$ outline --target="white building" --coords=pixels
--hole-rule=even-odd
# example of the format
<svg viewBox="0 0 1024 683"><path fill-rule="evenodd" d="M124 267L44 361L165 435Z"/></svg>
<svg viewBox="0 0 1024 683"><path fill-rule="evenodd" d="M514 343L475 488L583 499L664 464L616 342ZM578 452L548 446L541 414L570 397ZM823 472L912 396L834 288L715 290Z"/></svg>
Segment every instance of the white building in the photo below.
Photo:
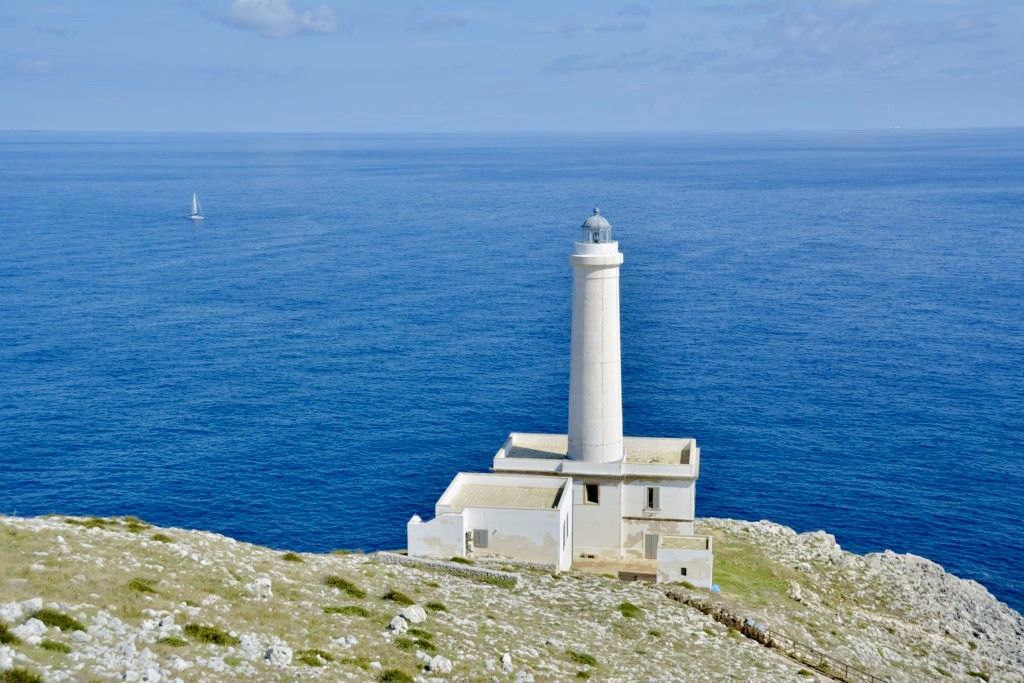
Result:
<svg viewBox="0 0 1024 683"><path fill-rule="evenodd" d="M570 259L573 270L573 303L568 434L511 434L493 458L492 474L459 474L437 502L434 520L424 524L415 516L408 526L409 555L447 557L483 553L547 562L565 570L573 560L647 560L658 581L685 581L710 588L712 576L712 539L694 535L695 486L699 473L700 451L693 438L623 437L622 416L619 305L619 270L624 258L611 238L611 224L596 210L584 223ZM547 490L572 491L571 505L563 493L553 500ZM512 540L495 544L499 535Z"/></svg>

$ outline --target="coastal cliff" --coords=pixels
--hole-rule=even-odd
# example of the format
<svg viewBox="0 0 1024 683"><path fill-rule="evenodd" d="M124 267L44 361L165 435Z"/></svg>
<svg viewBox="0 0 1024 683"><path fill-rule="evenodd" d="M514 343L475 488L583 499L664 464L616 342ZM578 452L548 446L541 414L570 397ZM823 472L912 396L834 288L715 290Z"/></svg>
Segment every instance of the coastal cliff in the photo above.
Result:
<svg viewBox="0 0 1024 683"><path fill-rule="evenodd" d="M976 582L957 578L926 558L883 552L862 556L843 551L827 532L799 533L770 522L700 519L697 531L714 536L716 594L679 584L626 583L605 575L488 563L489 571L466 572L467 565L391 563L381 555L339 552L327 554L290 553L252 545L207 532L156 528L133 518L91 519L55 516L32 518L0 517L0 681L316 681L491 680L512 682L594 680L643 681L862 681L1024 681L1024 619Z"/></svg>

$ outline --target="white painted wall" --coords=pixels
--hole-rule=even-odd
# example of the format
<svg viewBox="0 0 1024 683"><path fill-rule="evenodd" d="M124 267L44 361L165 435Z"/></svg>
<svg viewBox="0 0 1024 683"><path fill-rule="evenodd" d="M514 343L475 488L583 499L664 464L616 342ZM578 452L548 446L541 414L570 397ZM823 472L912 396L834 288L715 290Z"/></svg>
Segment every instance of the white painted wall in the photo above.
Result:
<svg viewBox="0 0 1024 683"><path fill-rule="evenodd" d="M484 529L488 531L488 546L484 548L474 548L474 553L489 554L530 561L550 563L563 568L561 545L561 516L559 509L544 510L486 508L465 508L466 530Z"/></svg>
<svg viewBox="0 0 1024 683"><path fill-rule="evenodd" d="M628 479L623 486L623 517L636 517L693 521L695 514L695 480L685 480L655 479L651 480L639 479ZM647 508L647 489L651 485L659 488L659 509L653 510Z"/></svg>
<svg viewBox="0 0 1024 683"><path fill-rule="evenodd" d="M657 570L657 583L664 583L685 581L699 588L710 589L713 581L713 559L712 550L690 550L666 548L662 547L658 549ZM681 567L686 567L686 576L682 575Z"/></svg>
<svg viewBox="0 0 1024 683"><path fill-rule="evenodd" d="M651 519L642 520L633 518L626 518L621 521L622 557L639 558L644 557L644 534L655 534L660 538L664 536L683 536L692 535L694 531L694 522L679 522Z"/></svg>
<svg viewBox="0 0 1024 683"><path fill-rule="evenodd" d="M428 522L418 521L418 517L413 517L407 525L407 552L411 557L432 557L446 559L454 556L465 557L465 521L462 514L444 514L436 517Z"/></svg>
<svg viewBox="0 0 1024 683"><path fill-rule="evenodd" d="M618 557L620 552L621 506L621 483L616 480L577 479L573 478L573 556L578 557L582 554L593 554L599 557ZM585 483L597 483L599 487L599 505L584 504L584 487Z"/></svg>

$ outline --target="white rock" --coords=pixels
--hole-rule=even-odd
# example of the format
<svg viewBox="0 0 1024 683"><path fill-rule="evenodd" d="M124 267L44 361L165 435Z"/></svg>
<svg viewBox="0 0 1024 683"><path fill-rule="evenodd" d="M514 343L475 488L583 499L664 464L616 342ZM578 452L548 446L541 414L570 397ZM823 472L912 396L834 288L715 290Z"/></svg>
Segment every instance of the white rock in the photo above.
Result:
<svg viewBox="0 0 1024 683"><path fill-rule="evenodd" d="M0 672L8 671L13 668L13 651L11 648L4 646L0 646Z"/></svg>
<svg viewBox="0 0 1024 683"><path fill-rule="evenodd" d="M293 653L292 649L283 645L273 645L267 649L264 656L264 660L268 665L275 666L286 666L291 664Z"/></svg>
<svg viewBox="0 0 1024 683"><path fill-rule="evenodd" d="M431 656L425 652L421 650L417 650L415 653L416 658L421 661L427 663L429 669L429 664L431 660Z"/></svg>
<svg viewBox="0 0 1024 683"><path fill-rule="evenodd" d="M516 672L515 679L516 683L534 683L534 678L533 674L526 671L520 671Z"/></svg>
<svg viewBox="0 0 1024 683"><path fill-rule="evenodd" d="M91 636L87 632L83 631L73 631L70 636L72 640L79 643L84 642L91 640Z"/></svg>
<svg viewBox="0 0 1024 683"><path fill-rule="evenodd" d="M122 675L122 680L126 683L136 683L141 680L142 674L136 670L132 669L127 669Z"/></svg>
<svg viewBox="0 0 1024 683"><path fill-rule="evenodd" d="M23 624L11 629L12 633L22 639L28 640L30 638L43 635L47 629L46 625L40 620L35 618L31 618Z"/></svg>
<svg viewBox="0 0 1024 683"><path fill-rule="evenodd" d="M13 602L0 605L0 621L3 621L9 624L14 623L19 623L23 619L24 613L20 603Z"/></svg>
<svg viewBox="0 0 1024 683"><path fill-rule="evenodd" d="M257 636L253 634L244 634L240 637L239 652L242 657L249 660L254 660L259 658L265 652Z"/></svg>
<svg viewBox="0 0 1024 683"><path fill-rule="evenodd" d="M273 597L272 588L272 582L269 576L261 576L245 586L245 590L254 596L258 600L263 601L268 600Z"/></svg>
<svg viewBox="0 0 1024 683"><path fill-rule="evenodd" d="M416 605L410 605L402 609L399 614L404 619L411 624L416 624L424 622L427 618L427 614L423 607Z"/></svg>
<svg viewBox="0 0 1024 683"><path fill-rule="evenodd" d="M802 602L803 598L802 593L802 589L800 584L794 581L789 581L789 587L788 594L790 598L797 602Z"/></svg>
<svg viewBox="0 0 1024 683"><path fill-rule="evenodd" d="M431 658L427 666L428 670L443 674L451 673L453 666L451 661L447 658L440 655L437 655Z"/></svg>
<svg viewBox="0 0 1024 683"><path fill-rule="evenodd" d="M390 622L388 628L395 633L402 634L407 632L408 628L408 622L401 616L395 616Z"/></svg>
<svg viewBox="0 0 1024 683"><path fill-rule="evenodd" d="M149 667L142 675L140 681L142 683L160 683L163 677L158 667Z"/></svg>
<svg viewBox="0 0 1024 683"><path fill-rule="evenodd" d="M380 661L374 661L370 663L370 667L378 670L382 669L382 666Z"/></svg>
<svg viewBox="0 0 1024 683"><path fill-rule="evenodd" d="M44 603L42 597L36 597L20 602L24 614L31 615L36 613L43 609Z"/></svg>
<svg viewBox="0 0 1024 683"><path fill-rule="evenodd" d="M30 565L29 568L32 572L42 572L46 570L45 566L41 564L36 563Z"/></svg>
<svg viewBox="0 0 1024 683"><path fill-rule="evenodd" d="M512 672L512 659L510 653L506 652L507 653L503 653L501 658L502 670L507 673Z"/></svg>
<svg viewBox="0 0 1024 683"><path fill-rule="evenodd" d="M180 657L175 657L171 664L171 668L177 671L181 671L190 668L192 665L192 663Z"/></svg>

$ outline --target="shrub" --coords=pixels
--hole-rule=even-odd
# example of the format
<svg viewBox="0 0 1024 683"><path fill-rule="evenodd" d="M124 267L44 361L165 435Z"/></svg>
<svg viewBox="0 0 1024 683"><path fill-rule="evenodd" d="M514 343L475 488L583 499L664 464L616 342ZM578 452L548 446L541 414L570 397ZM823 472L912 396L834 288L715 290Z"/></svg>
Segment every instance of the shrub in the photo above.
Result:
<svg viewBox="0 0 1024 683"><path fill-rule="evenodd" d="M33 616L38 619L48 626L54 626L63 631L84 631L85 627L80 622L69 616L51 609L42 609Z"/></svg>
<svg viewBox="0 0 1024 683"><path fill-rule="evenodd" d="M131 590L142 593L155 593L156 591L152 586L150 580L139 578L134 578L128 582L127 587Z"/></svg>
<svg viewBox="0 0 1024 683"><path fill-rule="evenodd" d="M378 678L379 683L413 683L413 679L410 675L403 671L398 669L388 669L381 672Z"/></svg>
<svg viewBox="0 0 1024 683"><path fill-rule="evenodd" d="M425 607L431 611L442 612L448 612L447 607L443 603L436 601L432 601L426 603Z"/></svg>
<svg viewBox="0 0 1024 683"><path fill-rule="evenodd" d="M345 549L340 549L334 550L330 554L344 556L353 554L353 551Z"/></svg>
<svg viewBox="0 0 1024 683"><path fill-rule="evenodd" d="M629 618L639 618L643 612L641 608L630 602L626 601L621 603L618 608L624 617Z"/></svg>
<svg viewBox="0 0 1024 683"><path fill-rule="evenodd" d="M652 629L648 631L648 634L653 637L658 638L662 637L663 633L660 631L656 629Z"/></svg>
<svg viewBox="0 0 1024 683"><path fill-rule="evenodd" d="M281 559L284 561L298 563L302 563L304 562L303 558L296 553L292 552L287 552L283 554Z"/></svg>
<svg viewBox="0 0 1024 683"><path fill-rule="evenodd" d="M21 642L19 638L8 630L7 624L0 620L0 644L17 644Z"/></svg>
<svg viewBox="0 0 1024 683"><path fill-rule="evenodd" d="M575 663L594 667L599 665L596 658L586 653L582 653L569 650L566 652Z"/></svg>
<svg viewBox="0 0 1024 683"><path fill-rule="evenodd" d="M327 586L339 589L352 597L359 599L365 598L366 594L364 591L351 582L341 577L332 575L325 578L325 583Z"/></svg>
<svg viewBox="0 0 1024 683"><path fill-rule="evenodd" d="M334 661L334 656L320 649L306 649L296 652L295 657L297 660L309 666L323 666L328 662Z"/></svg>
<svg viewBox="0 0 1024 683"><path fill-rule="evenodd" d="M809 677L813 677L815 674L811 671L805 668L801 668L797 673L802 676Z"/></svg>
<svg viewBox="0 0 1024 683"><path fill-rule="evenodd" d="M343 606L330 606L322 608L325 614L340 614L349 616L370 617L370 612L363 607L356 605L347 605Z"/></svg>
<svg viewBox="0 0 1024 683"><path fill-rule="evenodd" d="M44 683L44 679L39 675L24 668L16 667L4 672L0 672L0 683Z"/></svg>
<svg viewBox="0 0 1024 683"><path fill-rule="evenodd" d="M161 533L156 533L151 536L151 539L157 541L165 543L173 543L176 541L168 535Z"/></svg>
<svg viewBox="0 0 1024 683"><path fill-rule="evenodd" d="M515 579L486 575L484 576L476 576L468 577L478 582L511 589L516 587L516 583Z"/></svg>
<svg viewBox="0 0 1024 683"><path fill-rule="evenodd" d="M470 559L458 556L454 556L450 558L450 561L456 563L469 565L473 565L474 561Z"/></svg>
<svg viewBox="0 0 1024 683"><path fill-rule="evenodd" d="M422 638L428 640L432 640L433 636L431 632L425 630L417 627L410 627L407 631L408 635L417 638Z"/></svg>
<svg viewBox="0 0 1024 683"><path fill-rule="evenodd" d="M179 637L173 636L167 636L156 641L157 643L173 647L180 647L188 645L187 641Z"/></svg>
<svg viewBox="0 0 1024 683"><path fill-rule="evenodd" d="M220 645L239 645L240 639L214 626L194 624L188 624L183 629L184 633L195 641Z"/></svg>
<svg viewBox="0 0 1024 683"><path fill-rule="evenodd" d="M382 596L381 599L392 601L404 606L408 606L414 604L413 600L401 592L393 590L390 590Z"/></svg>
<svg viewBox="0 0 1024 683"><path fill-rule="evenodd" d="M67 645L60 642L49 640L45 640L40 643L40 648L47 650L65 653L69 653L73 650Z"/></svg>
<svg viewBox="0 0 1024 683"><path fill-rule="evenodd" d="M576 672L575 678L583 680L588 680L591 676L590 671L586 670L581 670Z"/></svg>
<svg viewBox="0 0 1024 683"><path fill-rule="evenodd" d="M152 528L151 526L140 519L132 516L122 517L121 520L125 525L126 530L132 533L138 533Z"/></svg>

